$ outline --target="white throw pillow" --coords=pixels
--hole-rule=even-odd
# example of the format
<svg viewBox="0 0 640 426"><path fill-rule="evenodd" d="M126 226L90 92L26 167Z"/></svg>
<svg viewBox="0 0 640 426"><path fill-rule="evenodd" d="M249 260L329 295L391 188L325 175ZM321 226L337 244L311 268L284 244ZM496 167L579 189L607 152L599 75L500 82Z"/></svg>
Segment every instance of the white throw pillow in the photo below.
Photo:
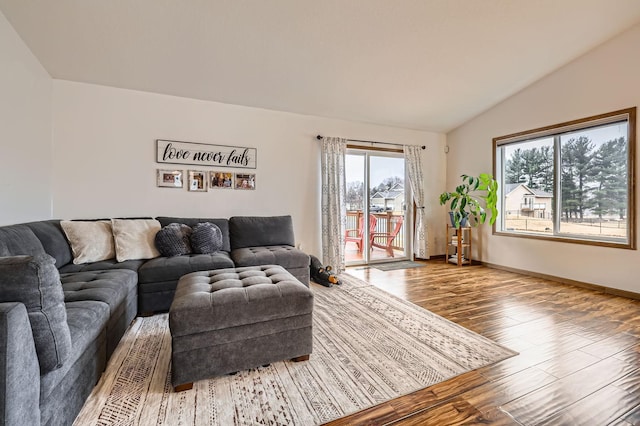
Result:
<svg viewBox="0 0 640 426"><path fill-rule="evenodd" d="M73 264L79 264L90 263L115 258L115 247L111 224L109 221L69 221L63 220L60 223L65 234L70 243L74 259Z"/></svg>
<svg viewBox="0 0 640 426"><path fill-rule="evenodd" d="M112 219L112 226L115 242L116 258L118 262L134 259L149 259L157 257L160 255L155 246L155 237L157 233L161 228L161 224L157 220L151 219Z"/></svg>

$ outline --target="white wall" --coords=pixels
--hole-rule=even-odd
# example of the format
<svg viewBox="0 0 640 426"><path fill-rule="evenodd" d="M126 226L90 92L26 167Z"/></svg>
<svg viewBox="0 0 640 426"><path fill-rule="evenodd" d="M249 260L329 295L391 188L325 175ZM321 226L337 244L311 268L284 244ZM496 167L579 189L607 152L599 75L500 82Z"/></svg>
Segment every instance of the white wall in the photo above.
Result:
<svg viewBox="0 0 640 426"><path fill-rule="evenodd" d="M232 215L269 215L292 214L297 240L307 252L320 255L320 189L319 143L315 138L316 134L411 144L427 145L424 161L428 192L428 199L433 199L444 190L445 173L443 148L446 138L441 134L386 127L271 111L73 82L54 80L53 87L54 155L54 218L80 218L171 215L189 217L228 217ZM155 169L173 167L155 163L155 139L164 139L257 148L256 191L214 190L204 193L189 192L185 189L156 188ZM431 245L438 232L430 229ZM172 166L187 171L189 166Z"/></svg>
<svg viewBox="0 0 640 426"><path fill-rule="evenodd" d="M37 220L47 219L51 217L51 126L51 106L52 80L48 74L19 37L0 11L0 167L3 177L3 183L0 187L0 225Z"/></svg>
<svg viewBox="0 0 640 426"><path fill-rule="evenodd" d="M492 138L504 135L635 106L640 105L640 87L638 76L640 61L638 50L640 43L640 26L636 26L550 75L448 134L447 141L451 148L447 165L447 188L454 187L461 173L475 174L492 171ZM482 260L491 263L565 278L640 293L640 261L638 251L618 249L491 235L489 227L482 228L480 256Z"/></svg>

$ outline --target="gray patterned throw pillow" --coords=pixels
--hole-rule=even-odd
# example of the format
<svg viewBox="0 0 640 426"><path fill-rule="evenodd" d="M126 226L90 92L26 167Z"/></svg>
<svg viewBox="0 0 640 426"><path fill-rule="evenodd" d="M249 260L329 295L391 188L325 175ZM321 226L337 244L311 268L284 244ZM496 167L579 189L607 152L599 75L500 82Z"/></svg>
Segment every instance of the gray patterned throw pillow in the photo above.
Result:
<svg viewBox="0 0 640 426"><path fill-rule="evenodd" d="M221 229L216 225L209 222L202 222L193 227L191 238L191 244L194 253L207 254L214 253L221 250L223 246L223 239Z"/></svg>
<svg viewBox="0 0 640 426"><path fill-rule="evenodd" d="M190 242L190 237L193 230L188 225L177 223L172 223L159 230L155 237L155 243L156 247L161 254L166 257L173 257L192 253L192 248Z"/></svg>

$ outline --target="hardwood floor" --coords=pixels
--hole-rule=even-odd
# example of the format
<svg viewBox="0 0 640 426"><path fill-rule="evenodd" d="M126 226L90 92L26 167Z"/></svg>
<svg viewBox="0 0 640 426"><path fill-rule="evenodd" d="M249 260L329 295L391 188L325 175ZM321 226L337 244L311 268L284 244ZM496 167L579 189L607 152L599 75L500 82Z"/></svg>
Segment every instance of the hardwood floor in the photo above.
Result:
<svg viewBox="0 0 640 426"><path fill-rule="evenodd" d="M436 260L427 262L425 267L385 272L375 269L351 269L347 272L519 352L517 356L491 366L480 369L332 422L327 425L445 425L468 424L517 425L640 425L640 302L585 289L482 266L459 267Z"/></svg>

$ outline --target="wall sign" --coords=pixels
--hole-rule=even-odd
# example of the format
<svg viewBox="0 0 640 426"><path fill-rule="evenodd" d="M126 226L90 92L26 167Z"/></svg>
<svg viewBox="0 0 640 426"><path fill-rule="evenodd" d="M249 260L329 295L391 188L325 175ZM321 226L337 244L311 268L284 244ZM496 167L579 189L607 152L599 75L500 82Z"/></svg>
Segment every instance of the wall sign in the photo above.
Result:
<svg viewBox="0 0 640 426"><path fill-rule="evenodd" d="M156 140L157 149L156 156L156 161L159 163L180 164L202 166L212 166L255 169L257 160L257 148L251 148L196 143L166 140Z"/></svg>

